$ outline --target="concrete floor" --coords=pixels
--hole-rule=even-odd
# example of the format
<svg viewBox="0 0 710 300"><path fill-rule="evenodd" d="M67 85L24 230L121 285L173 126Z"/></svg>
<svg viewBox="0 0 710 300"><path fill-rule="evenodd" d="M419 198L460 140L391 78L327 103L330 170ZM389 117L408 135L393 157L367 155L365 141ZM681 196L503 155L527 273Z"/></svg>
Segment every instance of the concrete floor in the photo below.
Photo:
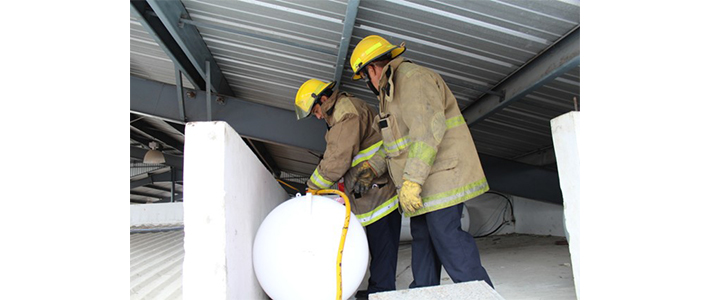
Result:
<svg viewBox="0 0 710 300"><path fill-rule="evenodd" d="M541 236L514 234L476 238L482 262L492 280L496 290L506 300L526 299L567 300L576 299L568 247L565 243L557 244L565 241L564 237ZM407 289L412 280L411 265L411 244L404 243L400 245L398 260L396 285L397 290ZM443 269L441 285L454 283ZM368 272L358 290L365 290L367 286Z"/></svg>

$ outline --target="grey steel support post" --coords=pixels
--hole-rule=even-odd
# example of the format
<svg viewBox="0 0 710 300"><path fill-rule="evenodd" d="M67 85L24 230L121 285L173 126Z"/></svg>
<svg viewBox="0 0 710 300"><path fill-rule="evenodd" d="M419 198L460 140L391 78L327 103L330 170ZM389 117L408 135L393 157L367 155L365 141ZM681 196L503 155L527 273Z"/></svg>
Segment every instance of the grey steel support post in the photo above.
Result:
<svg viewBox="0 0 710 300"><path fill-rule="evenodd" d="M344 67L346 63L346 59L352 35L352 33L359 6L360 0L349 0L347 5L345 17L343 23L343 30L339 47L338 55L336 61L336 68L333 81L337 82L333 89L338 89L339 87Z"/></svg>
<svg viewBox="0 0 710 300"><path fill-rule="evenodd" d="M171 190L170 203L175 202L175 196L176 192L175 191L175 182L176 178L175 174L175 170L171 165L170 169L171 177Z"/></svg>
<svg viewBox="0 0 710 300"><path fill-rule="evenodd" d="M208 86L206 89L206 105L207 121L212 121L211 97L211 88ZM206 80L207 82L211 82L210 63L209 59L206 62Z"/></svg>
<svg viewBox="0 0 710 300"><path fill-rule="evenodd" d="M179 68L177 64L175 64L175 71L176 81L177 93L178 107L180 119L182 121L186 121L186 118L184 106L183 88L182 81L182 73Z"/></svg>

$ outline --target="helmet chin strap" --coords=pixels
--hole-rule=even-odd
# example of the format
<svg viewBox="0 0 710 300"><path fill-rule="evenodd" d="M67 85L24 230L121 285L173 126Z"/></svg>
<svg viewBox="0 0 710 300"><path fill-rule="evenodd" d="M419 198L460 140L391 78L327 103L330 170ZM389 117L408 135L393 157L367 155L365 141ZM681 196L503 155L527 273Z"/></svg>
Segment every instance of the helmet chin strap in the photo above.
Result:
<svg viewBox="0 0 710 300"><path fill-rule="evenodd" d="M367 71L367 65L364 69L363 67L364 72L361 72L366 80L367 85L376 96L379 97L379 92L377 88L376 89L374 85L372 82L368 72Z"/></svg>
<svg viewBox="0 0 710 300"><path fill-rule="evenodd" d="M379 92L372 83L370 79L368 77L367 84L368 86L377 97L379 97Z"/></svg>

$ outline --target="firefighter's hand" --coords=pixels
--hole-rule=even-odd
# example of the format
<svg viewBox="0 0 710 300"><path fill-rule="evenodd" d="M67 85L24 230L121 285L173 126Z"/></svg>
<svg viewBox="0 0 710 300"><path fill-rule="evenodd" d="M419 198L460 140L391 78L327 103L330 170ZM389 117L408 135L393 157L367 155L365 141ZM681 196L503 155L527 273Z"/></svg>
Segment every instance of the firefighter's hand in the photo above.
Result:
<svg viewBox="0 0 710 300"><path fill-rule="evenodd" d="M412 213L423 206L420 194L422 190L419 184L411 181L405 180L402 187L399 192L398 196L400 205L404 211L408 213Z"/></svg>
<svg viewBox="0 0 710 300"><path fill-rule="evenodd" d="M367 161L364 161L358 168L356 174L356 178L355 183L353 187L353 192L363 195L370 189L373 180L375 179L376 175L372 169Z"/></svg>

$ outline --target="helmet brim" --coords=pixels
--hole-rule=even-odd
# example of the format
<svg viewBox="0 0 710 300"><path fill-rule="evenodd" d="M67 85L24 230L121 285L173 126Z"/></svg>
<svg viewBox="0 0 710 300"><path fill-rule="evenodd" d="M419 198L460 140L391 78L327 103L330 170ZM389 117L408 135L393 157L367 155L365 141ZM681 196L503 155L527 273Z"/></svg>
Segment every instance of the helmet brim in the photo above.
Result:
<svg viewBox="0 0 710 300"><path fill-rule="evenodd" d="M296 109L295 109L297 120L301 120L309 118L312 114L311 111L313 107L313 105L312 104L310 108L307 112L302 110L300 107L296 106Z"/></svg>
<svg viewBox="0 0 710 300"><path fill-rule="evenodd" d="M375 57L370 60L362 65L354 74L352 78L352 80L357 81L363 78L363 76L359 74L367 67L365 66L369 65L372 61L376 61L386 55L391 54L391 59L394 59L401 55L404 51L405 53L406 48L403 43L398 46L393 45L392 49L390 49Z"/></svg>

